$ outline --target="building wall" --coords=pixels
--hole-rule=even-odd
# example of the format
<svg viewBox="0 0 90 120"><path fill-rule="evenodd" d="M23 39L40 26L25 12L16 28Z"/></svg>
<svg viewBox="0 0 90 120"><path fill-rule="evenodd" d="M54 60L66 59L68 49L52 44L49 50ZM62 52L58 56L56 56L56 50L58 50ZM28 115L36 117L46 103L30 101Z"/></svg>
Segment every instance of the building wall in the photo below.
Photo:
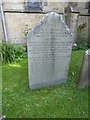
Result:
<svg viewBox="0 0 90 120"><path fill-rule="evenodd" d="M79 33L80 37L81 35L82 40L88 40L89 30L90 32L89 27L89 22L90 16L82 16L84 15L78 17L78 27L82 29L81 30L81 31L77 33L77 37ZM85 24L85 28L84 26ZM80 26L81 26L82 27L80 27Z"/></svg>
<svg viewBox="0 0 90 120"><path fill-rule="evenodd" d="M55 3L55 0L50 1L52 0L48 0L48 6L45 7L44 5L44 10L47 11L54 11L62 13L64 13L64 9L67 5L69 3L65 2L60 2L60 0L57 0Z"/></svg>
<svg viewBox="0 0 90 120"><path fill-rule="evenodd" d="M25 7L24 8L25 4L25 2L24 4L25 0L3 0L3 3L4 11L8 11L6 10L11 11L16 11L14 10L18 11L19 9L19 11L23 11Z"/></svg>
<svg viewBox="0 0 90 120"><path fill-rule="evenodd" d="M19 11L17 10L21 11L24 11L25 9L26 4L27 0L3 0L4 11ZM64 12L64 8L66 7L68 3L66 2L60 2L60 0L55 0L57 1L53 0L47 0L47 6L43 6L43 11L53 11L62 12L60 13ZM42 0L43 3L45 0Z"/></svg>
<svg viewBox="0 0 90 120"><path fill-rule="evenodd" d="M21 44L26 44L26 40L25 33L26 29L29 29L34 27L40 20L45 14L37 14L27 13L23 13L25 6L25 4L26 0L3 0L3 3L4 11L9 11L7 12L5 12L5 18L7 30L8 38L10 43ZM64 13L64 9L67 5L68 4L67 2L63 3L65 2L60 2L60 0L56 0L58 1L56 3L55 0L48 0L48 2L47 6L44 6L43 10L46 11L57 11L63 13ZM2 25L1 22L1 15L0 17L0 39L3 39ZM71 25L73 26L70 26L76 35L76 27L73 21L75 20L71 20ZM83 23L83 21L87 21L88 20L84 17L78 19L78 25ZM80 4L79 2L78 6L80 7L80 10L84 8L85 7L85 3ZM16 12L10 12L11 11L18 11ZM22 12L21 14L20 12L21 10ZM73 16L72 18L74 18ZM18 12L19 11L19 14Z"/></svg>
<svg viewBox="0 0 90 120"><path fill-rule="evenodd" d="M4 11L5 10L11 10L11 11L15 10L18 11L16 10L24 11L25 9L26 2L30 0L3 0ZM64 8L68 5L68 2L62 2L62 0L47 0L47 5L43 7L43 10L46 11L53 11L51 10L62 12L60 13L64 12ZM84 9L85 11L86 6L86 2L79 2L77 3L78 5L77 6L79 11L83 12ZM41 0L43 2L46 0Z"/></svg>
<svg viewBox="0 0 90 120"><path fill-rule="evenodd" d="M7 28L8 38L10 43L21 44L26 44L26 40L27 42L25 34L27 32L26 29L30 29L31 28L32 29L40 20L44 15L45 14L33 14L19 13L5 13L6 24ZM30 33L30 30L29 31Z"/></svg>

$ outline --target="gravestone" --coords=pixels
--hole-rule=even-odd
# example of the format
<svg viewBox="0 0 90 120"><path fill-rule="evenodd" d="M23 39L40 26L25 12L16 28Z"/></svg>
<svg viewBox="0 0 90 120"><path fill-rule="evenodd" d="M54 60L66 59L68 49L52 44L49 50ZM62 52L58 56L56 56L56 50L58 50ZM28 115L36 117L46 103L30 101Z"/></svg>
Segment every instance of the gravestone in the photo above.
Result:
<svg viewBox="0 0 90 120"><path fill-rule="evenodd" d="M81 68L80 72L79 83L78 88L80 89L90 86L90 49L86 51L84 57Z"/></svg>
<svg viewBox="0 0 90 120"><path fill-rule="evenodd" d="M68 72L70 60L71 53L73 40L73 36L63 20L63 16L53 12L50 13L45 15L35 28L34 28L28 36L28 44L27 42L28 50L28 63L29 81L29 85L31 89L36 89L38 88L52 86L57 85L62 83L66 83Z"/></svg>

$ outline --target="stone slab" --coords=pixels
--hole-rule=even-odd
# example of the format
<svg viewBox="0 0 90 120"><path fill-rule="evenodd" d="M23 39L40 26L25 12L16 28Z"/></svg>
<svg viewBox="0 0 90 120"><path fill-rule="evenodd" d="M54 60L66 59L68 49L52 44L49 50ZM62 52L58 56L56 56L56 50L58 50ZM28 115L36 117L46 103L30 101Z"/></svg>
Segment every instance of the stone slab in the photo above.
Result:
<svg viewBox="0 0 90 120"><path fill-rule="evenodd" d="M65 83L67 80L68 71L70 62L71 51L72 51L73 36L69 29L66 25L63 19L63 16L53 12L50 13L46 14L38 24L31 32L28 36L28 44L27 42L28 50L28 63L29 81L29 85L31 89L35 89L45 87L57 85L63 83Z"/></svg>
<svg viewBox="0 0 90 120"><path fill-rule="evenodd" d="M86 51L84 56L81 68L80 73L79 79L79 83L78 88L81 89L85 88L86 87L90 86L90 49Z"/></svg>

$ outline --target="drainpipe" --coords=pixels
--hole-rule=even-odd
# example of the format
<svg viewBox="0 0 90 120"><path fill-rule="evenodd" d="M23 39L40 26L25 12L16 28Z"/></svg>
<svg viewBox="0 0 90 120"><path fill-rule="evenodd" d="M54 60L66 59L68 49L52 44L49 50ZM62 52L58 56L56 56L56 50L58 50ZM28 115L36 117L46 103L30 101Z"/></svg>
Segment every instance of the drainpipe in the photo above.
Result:
<svg viewBox="0 0 90 120"><path fill-rule="evenodd" d="M0 6L1 16L3 29L4 34L4 38L7 43L8 41L8 40L6 28L5 19L3 10L2 1L3 0L0 0Z"/></svg>

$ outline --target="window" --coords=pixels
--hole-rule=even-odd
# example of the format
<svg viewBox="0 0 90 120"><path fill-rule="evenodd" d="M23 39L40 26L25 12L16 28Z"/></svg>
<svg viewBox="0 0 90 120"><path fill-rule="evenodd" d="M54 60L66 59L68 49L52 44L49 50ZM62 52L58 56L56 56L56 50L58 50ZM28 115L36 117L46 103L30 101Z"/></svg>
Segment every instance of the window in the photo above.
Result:
<svg viewBox="0 0 90 120"><path fill-rule="evenodd" d="M42 2L39 0L28 0L26 1L26 5L25 9L29 11L38 11L42 10Z"/></svg>
<svg viewBox="0 0 90 120"><path fill-rule="evenodd" d="M43 6L47 6L47 0L26 0L26 3L25 10L32 11L42 11L43 10Z"/></svg>

